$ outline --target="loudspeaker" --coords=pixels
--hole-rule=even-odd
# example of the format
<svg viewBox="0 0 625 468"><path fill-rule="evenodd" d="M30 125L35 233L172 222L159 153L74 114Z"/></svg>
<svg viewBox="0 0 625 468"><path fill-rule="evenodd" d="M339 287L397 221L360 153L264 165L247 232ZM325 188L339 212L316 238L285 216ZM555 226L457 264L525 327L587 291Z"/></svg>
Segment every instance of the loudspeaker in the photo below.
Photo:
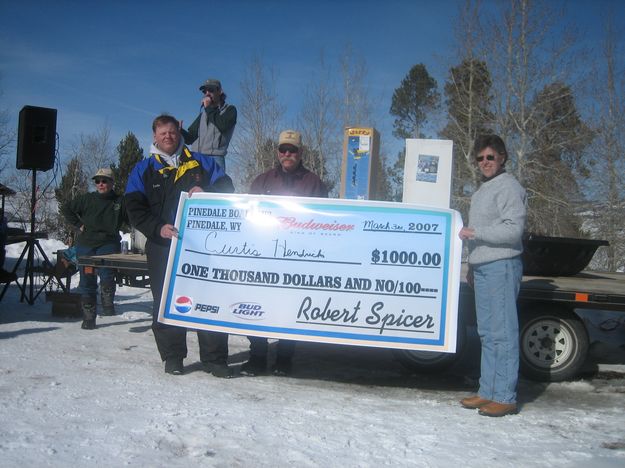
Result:
<svg viewBox="0 0 625 468"><path fill-rule="evenodd" d="M17 161L16 165L17 169L26 169L46 171L53 168L55 159L56 133L56 128L57 110L48 108L29 106L24 106L19 114L18 144L17 147Z"/></svg>

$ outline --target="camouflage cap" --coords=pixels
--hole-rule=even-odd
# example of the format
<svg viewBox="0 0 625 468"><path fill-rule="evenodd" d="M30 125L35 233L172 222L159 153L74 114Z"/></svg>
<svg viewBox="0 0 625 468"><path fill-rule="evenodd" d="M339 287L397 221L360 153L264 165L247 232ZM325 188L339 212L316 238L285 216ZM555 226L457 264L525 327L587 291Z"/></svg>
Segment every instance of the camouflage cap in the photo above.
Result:
<svg viewBox="0 0 625 468"><path fill-rule="evenodd" d="M200 86L199 90L203 92L205 88L212 87L214 87L220 89L222 88L220 81L216 79L208 79Z"/></svg>

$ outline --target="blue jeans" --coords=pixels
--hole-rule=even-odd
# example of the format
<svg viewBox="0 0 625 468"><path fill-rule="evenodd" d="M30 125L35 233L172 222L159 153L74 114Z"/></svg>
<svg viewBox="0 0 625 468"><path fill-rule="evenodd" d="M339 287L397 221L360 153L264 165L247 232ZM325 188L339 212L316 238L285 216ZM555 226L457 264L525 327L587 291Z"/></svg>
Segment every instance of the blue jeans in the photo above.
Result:
<svg viewBox="0 0 625 468"><path fill-rule="evenodd" d="M80 278L78 292L83 296L88 296L95 297L97 292L97 276L99 276L101 284L114 283L115 279L114 270L107 268L97 268L95 273L85 273L85 267L80 267ZM120 253L120 243L103 244L97 247L92 247L76 245L76 257Z"/></svg>
<svg viewBox="0 0 625 468"><path fill-rule="evenodd" d="M478 395L482 398L505 404L516 403L516 390L518 378L519 358L519 329L516 303L522 277L522 263L520 257L516 257L473 266L475 298L478 332L481 342L481 371Z"/></svg>

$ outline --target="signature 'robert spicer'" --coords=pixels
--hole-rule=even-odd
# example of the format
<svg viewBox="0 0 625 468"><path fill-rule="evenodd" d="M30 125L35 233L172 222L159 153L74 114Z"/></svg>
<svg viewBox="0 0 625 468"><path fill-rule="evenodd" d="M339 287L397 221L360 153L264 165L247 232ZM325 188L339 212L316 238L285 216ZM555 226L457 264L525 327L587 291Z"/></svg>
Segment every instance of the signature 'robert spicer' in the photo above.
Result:
<svg viewBox="0 0 625 468"><path fill-rule="evenodd" d="M205 249L208 253L220 255L232 255L256 257L262 256L262 253L246 241L236 244L223 243L221 247L213 248L218 237L218 232L212 231L207 234L205 241ZM289 248L286 240L272 239L273 246L271 252L271 257L276 258L303 258L324 259L325 255L322 249L318 249L308 250L304 248L296 249Z"/></svg>

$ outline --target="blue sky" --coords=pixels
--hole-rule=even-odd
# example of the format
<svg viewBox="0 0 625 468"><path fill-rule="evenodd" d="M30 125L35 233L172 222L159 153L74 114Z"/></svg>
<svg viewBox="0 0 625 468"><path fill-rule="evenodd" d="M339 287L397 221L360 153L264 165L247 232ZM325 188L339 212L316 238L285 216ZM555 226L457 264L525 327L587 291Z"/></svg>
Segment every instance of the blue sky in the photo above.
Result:
<svg viewBox="0 0 625 468"><path fill-rule="evenodd" d="M284 124L292 124L301 104L303 91L315 69L321 49L331 65L347 43L367 59L369 85L374 99L381 103L377 124L383 140L393 151L402 144L391 136L393 118L388 114L392 93L413 64L423 62L442 87L448 67L453 61L453 24L462 0L310 1L259 0L142 2L138 1L0 1L0 15L3 19L0 35L0 108L8 109L16 127L19 110L25 105L57 108L61 158L80 133L92 133L107 123L110 127L113 146L129 131L136 134L145 150L149 148L151 136L150 124L155 115L167 111L189 124L199 111L199 84L209 76L221 79L229 101L237 106L240 97L239 86L246 66L255 54L277 72L276 88L282 102L288 109ZM625 18L625 0L573 0L565 2L568 19L577 24L587 45L598 46L601 36L602 14L612 8L614 18Z"/></svg>

